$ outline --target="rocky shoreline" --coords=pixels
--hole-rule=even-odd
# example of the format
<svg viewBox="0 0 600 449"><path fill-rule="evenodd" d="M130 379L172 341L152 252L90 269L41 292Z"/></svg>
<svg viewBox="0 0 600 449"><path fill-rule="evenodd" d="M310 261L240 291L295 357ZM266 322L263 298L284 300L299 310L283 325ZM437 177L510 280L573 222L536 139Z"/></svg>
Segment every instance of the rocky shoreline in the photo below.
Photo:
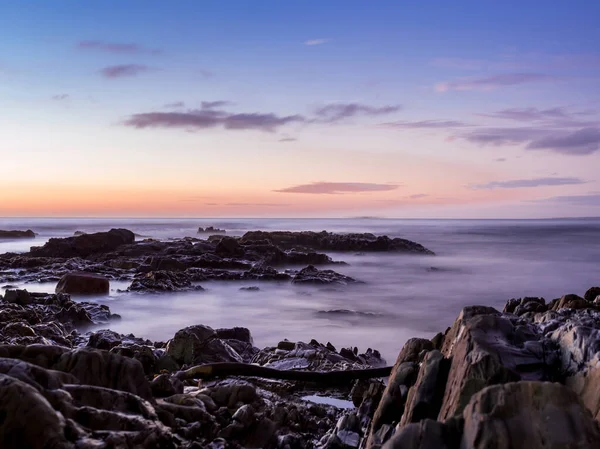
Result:
<svg viewBox="0 0 600 449"><path fill-rule="evenodd" d="M73 301L68 293L92 293L107 286L98 279L131 281L130 290L146 292L198 289L200 281L212 279L326 283L351 283L357 281L330 270L314 267L336 263L329 256L316 251L391 251L422 254L434 254L414 242L366 234L348 235L325 233L250 233L240 238L217 236L161 242L150 240L137 242L129 230L112 230L106 233L88 234L54 240L26 254L0 254L0 283L62 281L56 293L34 293L9 287L0 301L0 446L4 448L306 448L528 448L600 448L600 287L591 287L582 297L570 294L548 302L541 298L510 299L502 311L484 306L464 307L453 325L430 339L413 338L406 342L389 370L376 349L336 348L328 342L280 342L276 347L255 348L250 330L244 328L214 329L200 324L181 329L166 342L157 342L109 331L111 321L121 318L102 305ZM316 373L310 381L277 379L277 373L294 371ZM365 379L359 373L381 367L390 377ZM318 373L343 373L339 381L323 382ZM258 377L248 366L269 369L275 378ZM277 269L287 264L309 265L302 269ZM107 329L89 332L89 327L100 325Z"/></svg>

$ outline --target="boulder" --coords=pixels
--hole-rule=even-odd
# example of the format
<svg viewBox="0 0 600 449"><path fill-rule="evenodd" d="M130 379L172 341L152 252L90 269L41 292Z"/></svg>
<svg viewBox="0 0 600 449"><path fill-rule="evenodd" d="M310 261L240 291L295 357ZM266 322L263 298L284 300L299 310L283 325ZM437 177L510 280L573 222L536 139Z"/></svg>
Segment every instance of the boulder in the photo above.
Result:
<svg viewBox="0 0 600 449"><path fill-rule="evenodd" d="M579 309L594 308L595 306L592 301L588 301L574 294L567 294L562 297L556 302L552 305L551 309L556 311L564 308L573 309Z"/></svg>
<svg viewBox="0 0 600 449"><path fill-rule="evenodd" d="M309 265L298 272L292 279L292 283L299 284L315 284L319 285L330 284L336 284L345 285L357 282L355 279L338 273L332 270L320 270L313 266Z"/></svg>
<svg viewBox="0 0 600 449"><path fill-rule="evenodd" d="M600 448L600 432L596 423L573 391L566 387L556 383L523 381L487 387L474 395L463 411L464 424L461 448L484 449L490 448L505 449L528 449L539 448L552 449L575 448Z"/></svg>
<svg viewBox="0 0 600 449"><path fill-rule="evenodd" d="M222 237L218 243L215 249L215 253L220 256L243 256L244 251L237 239L232 237Z"/></svg>
<svg viewBox="0 0 600 449"><path fill-rule="evenodd" d="M189 365L205 363L222 362L242 362L241 358L233 348L225 342L217 337L217 333L212 328L202 325L195 325L179 330L167 344L166 354L171 357L174 361L181 365Z"/></svg>
<svg viewBox="0 0 600 449"><path fill-rule="evenodd" d="M454 428L443 423L430 419L425 419L419 422L407 425L400 430L388 441L383 445L383 449L454 449L459 447L460 437L460 433L456 432Z"/></svg>
<svg viewBox="0 0 600 449"><path fill-rule="evenodd" d="M584 295L584 299L588 301L593 302L599 295L600 297L600 287L592 287L588 289Z"/></svg>
<svg viewBox="0 0 600 449"><path fill-rule="evenodd" d="M152 291L157 292L186 290L192 288L192 283L189 276L182 272L162 271L150 271L150 272L136 276L128 288L129 291ZM199 286L195 289L202 289Z"/></svg>
<svg viewBox="0 0 600 449"><path fill-rule="evenodd" d="M109 281L106 277L96 274L84 272L72 272L64 275L58 283L55 289L56 293L65 293L77 295L107 295L110 291L110 285Z"/></svg>

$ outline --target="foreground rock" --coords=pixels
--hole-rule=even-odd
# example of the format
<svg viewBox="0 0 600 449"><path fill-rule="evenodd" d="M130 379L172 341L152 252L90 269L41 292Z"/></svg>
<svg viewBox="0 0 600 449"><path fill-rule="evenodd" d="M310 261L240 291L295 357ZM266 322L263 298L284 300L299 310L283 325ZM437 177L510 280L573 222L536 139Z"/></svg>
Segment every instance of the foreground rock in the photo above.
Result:
<svg viewBox="0 0 600 449"><path fill-rule="evenodd" d="M29 238L35 238L36 234L31 230L22 231L18 230L0 230L0 239L6 239Z"/></svg>
<svg viewBox="0 0 600 449"><path fill-rule="evenodd" d="M83 295L105 295L109 293L110 289L110 285L109 280L105 277L91 273L79 272L73 272L63 276L58 283L56 289L56 293L63 293Z"/></svg>

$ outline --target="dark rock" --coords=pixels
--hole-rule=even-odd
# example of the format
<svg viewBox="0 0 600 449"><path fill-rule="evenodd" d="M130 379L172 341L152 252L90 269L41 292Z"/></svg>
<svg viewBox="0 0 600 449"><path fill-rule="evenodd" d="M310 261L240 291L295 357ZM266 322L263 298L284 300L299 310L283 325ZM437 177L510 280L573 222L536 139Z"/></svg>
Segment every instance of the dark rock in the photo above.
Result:
<svg viewBox="0 0 600 449"><path fill-rule="evenodd" d="M83 272L73 272L64 275L60 280L55 289L56 293L63 293L83 295L104 295L109 294L110 288L109 280L103 276L91 273Z"/></svg>
<svg viewBox="0 0 600 449"><path fill-rule="evenodd" d="M277 350L278 349L289 351L293 350L296 346L297 345L293 342L289 342L291 341L283 340L285 341L280 341L277 346Z"/></svg>
<svg viewBox="0 0 600 449"><path fill-rule="evenodd" d="M165 271L152 271L135 277L131 285L128 288L129 291L153 291L157 292L172 291L178 291L192 288L192 283L189 277L185 273ZM195 289L201 289L198 285Z"/></svg>
<svg viewBox="0 0 600 449"><path fill-rule="evenodd" d="M115 347L120 345L122 342L122 336L114 331L108 330L100 330L95 332L90 335L89 340L87 346L93 348L105 350L110 350Z"/></svg>
<svg viewBox="0 0 600 449"><path fill-rule="evenodd" d="M222 340L217 337L217 333L211 327L200 325L196 325L179 330L171 340L167 344L167 348L166 353L174 360L181 365L185 364L187 365L220 362L241 362L242 360L240 356L232 347Z"/></svg>
<svg viewBox="0 0 600 449"><path fill-rule="evenodd" d="M0 239L5 239L28 238L35 238L36 234L31 230L22 231L18 230L9 230L11 231L4 230L0 230Z"/></svg>
<svg viewBox="0 0 600 449"><path fill-rule="evenodd" d="M600 433L588 410L582 405L576 394L566 387L556 383L528 382L516 382L486 388L473 396L463 412L464 426L461 447L479 449L494 447L519 449L542 448L556 449L565 448L595 448L600 442Z"/></svg>
<svg viewBox="0 0 600 449"><path fill-rule="evenodd" d="M215 330L217 338L228 340L236 340L252 344L253 342L251 334L249 329L241 327L235 327L233 328L223 328Z"/></svg>
<svg viewBox="0 0 600 449"><path fill-rule="evenodd" d="M111 229L110 231L64 238L52 238L43 247L32 247L29 256L44 257L68 258L73 257L86 257L93 254L106 253L115 250L121 245L130 244L135 241L135 236L131 231L124 229Z"/></svg>
<svg viewBox="0 0 600 449"><path fill-rule="evenodd" d="M557 310L565 308L570 309L580 309L593 308L596 306L591 302L586 300L574 294L567 294L559 299L558 302L554 303L551 310Z"/></svg>
<svg viewBox="0 0 600 449"><path fill-rule="evenodd" d="M226 230L221 229L213 227L214 226L209 226L205 228L199 227L197 232L200 234L204 233L215 234L213 235L220 234L225 234Z"/></svg>
<svg viewBox="0 0 600 449"><path fill-rule="evenodd" d="M303 269L294 276L291 283L302 284L337 284L346 285L357 281L351 277L340 274L332 270L320 270L311 265Z"/></svg>
<svg viewBox="0 0 600 449"><path fill-rule="evenodd" d="M249 286L247 287L241 287L240 290L243 291L258 291L261 289L257 286Z"/></svg>
<svg viewBox="0 0 600 449"><path fill-rule="evenodd" d="M599 295L600 297L600 287L592 287L588 289L584 295L584 299L593 302Z"/></svg>
<svg viewBox="0 0 600 449"><path fill-rule="evenodd" d="M178 260L169 258L159 257L155 257L151 259L150 266L150 271L183 271L187 269L187 265Z"/></svg>
<svg viewBox="0 0 600 449"><path fill-rule="evenodd" d="M161 374L154 378L150 384L151 390L154 397L167 397L172 396L176 394L182 394L184 391L184 385L176 377L172 377L167 374Z"/></svg>
<svg viewBox="0 0 600 449"><path fill-rule="evenodd" d="M404 427L387 442L383 445L383 449L455 449L459 447L460 441L460 436L453 433L451 428L443 423L429 419L425 419L417 423L410 424Z"/></svg>
<svg viewBox="0 0 600 449"><path fill-rule="evenodd" d="M5 291L4 300L5 302L17 304L24 306L32 303L31 296L27 290L22 290L18 289L16 290L9 290Z"/></svg>
<svg viewBox="0 0 600 449"><path fill-rule="evenodd" d="M240 244L236 238L230 237L224 237L220 239L220 240L215 249L215 253L221 256L242 256L244 252Z"/></svg>

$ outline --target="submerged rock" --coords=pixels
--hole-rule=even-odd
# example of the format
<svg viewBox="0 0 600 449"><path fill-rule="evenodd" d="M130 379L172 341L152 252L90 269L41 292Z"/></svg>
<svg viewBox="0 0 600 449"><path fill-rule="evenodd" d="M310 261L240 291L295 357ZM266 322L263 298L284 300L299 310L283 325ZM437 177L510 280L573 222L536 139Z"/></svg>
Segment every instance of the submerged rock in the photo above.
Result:
<svg viewBox="0 0 600 449"><path fill-rule="evenodd" d="M83 272L73 272L64 275L60 280L56 287L56 293L63 293L85 295L107 295L110 291L110 285L109 281L106 277L91 273Z"/></svg>
<svg viewBox="0 0 600 449"><path fill-rule="evenodd" d="M292 279L292 283L299 284L316 284L320 285L327 284L337 284L346 285L352 283L359 282L352 278L338 273L332 270L320 270L310 264L309 266L299 271Z"/></svg>
<svg viewBox="0 0 600 449"><path fill-rule="evenodd" d="M20 230L0 230L0 239L6 239L29 238L35 238L36 234L31 230L22 231Z"/></svg>

